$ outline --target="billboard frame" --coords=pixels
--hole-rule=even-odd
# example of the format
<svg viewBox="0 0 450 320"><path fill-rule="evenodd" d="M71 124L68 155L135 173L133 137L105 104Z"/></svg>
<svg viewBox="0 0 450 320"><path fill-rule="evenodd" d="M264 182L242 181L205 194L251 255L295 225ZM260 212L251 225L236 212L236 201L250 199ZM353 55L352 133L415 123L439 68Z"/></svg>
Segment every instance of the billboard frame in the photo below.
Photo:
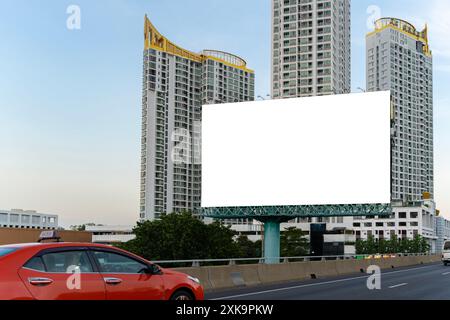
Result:
<svg viewBox="0 0 450 320"><path fill-rule="evenodd" d="M315 205L281 206L261 206L239 207L206 207L201 209L201 214L206 217L221 219L253 219L257 220L278 219L288 221L296 218L323 217L367 216L388 216L392 213L391 203L385 204L354 204L332 205Z"/></svg>

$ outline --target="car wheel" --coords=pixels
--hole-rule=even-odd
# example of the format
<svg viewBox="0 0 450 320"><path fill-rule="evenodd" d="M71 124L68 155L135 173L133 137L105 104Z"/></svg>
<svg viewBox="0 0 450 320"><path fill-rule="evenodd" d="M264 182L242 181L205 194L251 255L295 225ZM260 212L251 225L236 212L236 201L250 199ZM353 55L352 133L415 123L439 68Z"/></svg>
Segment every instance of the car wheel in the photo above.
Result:
<svg viewBox="0 0 450 320"><path fill-rule="evenodd" d="M195 299L191 293L185 290L180 290L176 292L175 292L172 296L170 300L174 300L185 301L195 300Z"/></svg>
<svg viewBox="0 0 450 320"><path fill-rule="evenodd" d="M444 262L444 266L447 266L448 264L448 262Z"/></svg>

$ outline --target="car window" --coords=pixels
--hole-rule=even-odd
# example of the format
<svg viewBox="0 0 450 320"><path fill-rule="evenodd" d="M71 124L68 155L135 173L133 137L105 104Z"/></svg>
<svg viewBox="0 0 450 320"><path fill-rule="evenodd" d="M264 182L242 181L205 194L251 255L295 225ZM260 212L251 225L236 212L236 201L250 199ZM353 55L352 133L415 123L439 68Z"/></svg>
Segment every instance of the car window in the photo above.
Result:
<svg viewBox="0 0 450 320"><path fill-rule="evenodd" d="M445 250L450 250L450 242L445 242L444 249Z"/></svg>
<svg viewBox="0 0 450 320"><path fill-rule="evenodd" d="M109 252L97 251L93 252L95 258L98 262L101 272L106 273L125 273L136 274L141 273L149 267L146 264L139 262L131 258L122 255Z"/></svg>
<svg viewBox="0 0 450 320"><path fill-rule="evenodd" d="M13 252L17 250L18 249L10 248L0 248L0 257L2 257Z"/></svg>
<svg viewBox="0 0 450 320"><path fill-rule="evenodd" d="M43 272L47 271L45 269L45 266L43 262L41 257L35 257L30 260L24 265L25 268L37 271Z"/></svg>
<svg viewBox="0 0 450 320"><path fill-rule="evenodd" d="M42 257L47 272L52 273L74 273L72 272L90 273L94 271L88 257L87 253L84 251L69 251L65 252L61 252L44 254Z"/></svg>

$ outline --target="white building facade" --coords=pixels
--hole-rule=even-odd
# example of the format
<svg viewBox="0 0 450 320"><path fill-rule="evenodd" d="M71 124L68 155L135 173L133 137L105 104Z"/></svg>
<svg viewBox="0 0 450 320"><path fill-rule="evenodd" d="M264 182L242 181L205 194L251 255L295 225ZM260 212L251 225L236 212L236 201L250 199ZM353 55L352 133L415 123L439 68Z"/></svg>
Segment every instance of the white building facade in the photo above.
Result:
<svg viewBox="0 0 450 320"><path fill-rule="evenodd" d="M427 200L414 206L402 207L393 207L393 213L388 217L354 217L353 226L355 231L356 239L366 240L371 236L377 241L381 239L388 240L395 236L399 239L407 239L412 240L417 236L421 236L426 239L430 247L430 252L436 252L438 247L438 238L436 234L436 210L434 201Z"/></svg>
<svg viewBox="0 0 450 320"><path fill-rule="evenodd" d="M58 229L58 216L53 214L49 214L39 213L33 210L11 209L13 210L0 210L0 227L7 228L34 229Z"/></svg>
<svg viewBox="0 0 450 320"><path fill-rule="evenodd" d="M134 239L136 237L133 232L133 226L113 226L98 225L94 226L86 226L86 231L92 233L92 242L97 243L110 245L120 243L124 243Z"/></svg>
<svg viewBox="0 0 450 320"><path fill-rule="evenodd" d="M351 7L350 0L272 0L272 95L274 99L334 94L351 93L351 18L350 11Z"/></svg>
<svg viewBox="0 0 450 320"><path fill-rule="evenodd" d="M444 218L444 217L439 216L437 217L436 218L436 235L437 239L436 246L436 251L437 253L441 253L445 242L446 241L450 240L450 222L449 220Z"/></svg>

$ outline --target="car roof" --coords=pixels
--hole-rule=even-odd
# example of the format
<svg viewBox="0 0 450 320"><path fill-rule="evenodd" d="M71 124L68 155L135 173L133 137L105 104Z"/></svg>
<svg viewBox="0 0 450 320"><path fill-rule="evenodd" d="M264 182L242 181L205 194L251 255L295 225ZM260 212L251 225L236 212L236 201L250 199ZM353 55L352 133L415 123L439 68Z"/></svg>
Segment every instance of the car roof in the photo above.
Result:
<svg viewBox="0 0 450 320"><path fill-rule="evenodd" d="M113 248L110 246L99 244L92 243L70 242L43 242L41 243L33 243L13 244L0 246L0 248L16 248L18 249L34 247L39 247L44 249L47 248L71 247L87 247L108 248Z"/></svg>
<svg viewBox="0 0 450 320"><path fill-rule="evenodd" d="M93 248L114 249L112 250L122 252L139 260L144 262L151 263L150 261L138 255L116 247L109 245L100 244L94 243L70 242L45 242L43 243L32 243L16 244L6 245L0 246L0 249L17 249L18 251L27 250L32 250L37 249L38 251L47 249L58 248L82 247Z"/></svg>

